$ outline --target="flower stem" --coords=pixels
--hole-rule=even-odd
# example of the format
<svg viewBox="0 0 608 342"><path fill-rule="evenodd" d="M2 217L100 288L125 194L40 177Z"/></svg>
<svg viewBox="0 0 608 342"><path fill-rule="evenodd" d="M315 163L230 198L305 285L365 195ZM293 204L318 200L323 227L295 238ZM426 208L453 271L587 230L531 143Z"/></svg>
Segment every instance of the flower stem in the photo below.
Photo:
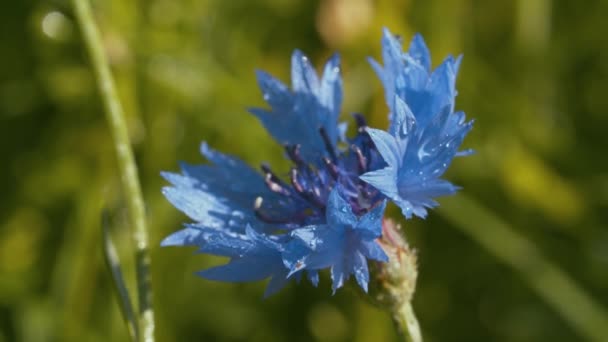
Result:
<svg viewBox="0 0 608 342"><path fill-rule="evenodd" d="M138 176L122 106L118 96L103 47L102 41L93 17L89 0L72 0L71 2L81 33L83 41L88 53L104 107L106 118L109 125L117 157L117 161L126 198L133 235L136 253L136 261L137 283L139 306L139 323L142 341L149 342L154 341L154 317L152 305L152 296L149 273L150 259L148 249L148 235L146 227L144 204Z"/></svg>
<svg viewBox="0 0 608 342"><path fill-rule="evenodd" d="M412 307L411 302L407 301L398 306L395 307L393 313L393 319L398 328L399 331L404 338L404 341L409 342L421 342L423 341L421 332L418 321L416 317Z"/></svg>
<svg viewBox="0 0 608 342"><path fill-rule="evenodd" d="M382 236L378 241L390 260L385 263L372 264L374 268L373 272L374 276L370 285L368 298L375 304L384 309L388 309L399 332L406 342L422 342L422 334L411 304L415 290L418 273L417 259L416 252L410 248L402 233L400 226L390 219L384 219L382 223Z"/></svg>
<svg viewBox="0 0 608 342"><path fill-rule="evenodd" d="M116 248L111 239L109 229L109 222L108 213L104 211L102 214L102 234L104 243L103 246L104 258L113 280L114 289L119 297L119 304L123 318L124 319L132 342L136 342L139 341L139 328L136 316L134 312L129 293L126 285L124 279L120 261L118 255Z"/></svg>

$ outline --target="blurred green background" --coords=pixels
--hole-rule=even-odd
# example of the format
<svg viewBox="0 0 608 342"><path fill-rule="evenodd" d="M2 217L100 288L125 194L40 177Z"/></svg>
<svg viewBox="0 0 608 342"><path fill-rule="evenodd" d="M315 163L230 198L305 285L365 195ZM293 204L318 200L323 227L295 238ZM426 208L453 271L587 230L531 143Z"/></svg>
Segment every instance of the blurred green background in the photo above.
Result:
<svg viewBox="0 0 608 342"><path fill-rule="evenodd" d="M344 119L352 112L364 112L371 126L385 127L387 119L382 88L364 57L379 57L381 29L385 25L408 41L415 32L422 33L430 46L435 66L448 54L465 54L458 84L457 107L477 122L464 144L478 153L455 161L446 177L465 188L450 199L440 200L444 209L432 212L427 220L402 221L408 239L419 252L420 274L414 304L427 341L577 341L585 339L538 294L548 288L562 294L572 312L579 309L568 288L553 287L552 278L543 276L542 266L526 264L537 255L543 255L587 292L598 307L608 307L608 161L606 157L608 118L608 1L527 0L511 1L447 0L428 1L416 0L261 0L96 0L93 5L128 118L146 201L152 245L152 270L158 341L389 341L397 339L389 317L346 289L332 296L327 276L317 290L308 284L292 285L270 299L261 300L264 284L222 284L195 278L193 272L223 260L193 254L187 249L158 249L159 240L188 220L162 197L160 170L178 170L178 161L203 162L197 151L202 139L255 165L266 160L281 170L288 170L279 149L245 107L264 105L253 75L256 68L265 69L288 83L290 53L301 48L319 67L334 50L342 55L345 88ZM120 341L128 339L101 255L101 211L110 210L113 231L131 288L134 276L131 240L112 146L99 99L74 19L65 1L5 1L0 16L0 151L3 161L0 176L0 341ZM493 231L497 224L525 237L535 245L534 256ZM515 260L514 269L495 256L508 249ZM480 236L490 243L478 244Z"/></svg>

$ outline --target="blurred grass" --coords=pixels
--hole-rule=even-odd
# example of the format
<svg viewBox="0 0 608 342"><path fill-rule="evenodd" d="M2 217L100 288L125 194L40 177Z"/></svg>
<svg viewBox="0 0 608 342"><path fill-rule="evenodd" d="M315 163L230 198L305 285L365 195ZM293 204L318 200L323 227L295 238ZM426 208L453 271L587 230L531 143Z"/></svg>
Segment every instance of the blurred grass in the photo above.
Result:
<svg viewBox="0 0 608 342"><path fill-rule="evenodd" d="M344 112L362 111L373 126L384 127L387 113L380 85L364 59L379 56L380 28L385 25L409 39L413 32L421 32L430 46L436 66L447 53L465 55L458 83L457 106L477 122L465 145L477 149L476 156L456 160L447 177L464 187L463 193L443 201L452 218L433 212L428 219L405 222L405 231L421 257L420 283L414 302L427 341L574 341L582 338L527 285L535 277L522 278L460 230L470 221L472 228L483 230L484 214L478 211L456 212L460 202L479 206L534 243L534 252L545 256L593 298L595 306L608 308L608 162L605 156L608 98L608 38L605 26L608 2L600 0L577 2L543 0L482 2L469 0L410 1L406 0L243 1L200 0L93 1L126 112L140 170L150 226L152 247L187 219L162 199L160 170L176 170L178 161L201 162L197 147L202 139L255 165L264 160L286 168L279 150L244 107L263 104L252 71L264 68L288 82L290 52L299 47L319 64L336 49L342 54L346 90ZM99 222L102 198L118 214L115 238L128 280L135 278L128 232L111 142L72 15L62 0L44 2L24 0L5 4L0 16L0 152L5 161L0 180L5 195L0 201L0 341L93 341L126 340L127 336L102 258ZM269 300L261 301L262 284L239 285L208 282L192 276L194 271L222 260L192 255L186 250L152 248L153 272L159 341L211 340L216 341L387 341L396 339L389 318L345 291L331 297L327 278L317 290L305 284L291 287ZM495 236L497 247L511 248L509 240Z"/></svg>

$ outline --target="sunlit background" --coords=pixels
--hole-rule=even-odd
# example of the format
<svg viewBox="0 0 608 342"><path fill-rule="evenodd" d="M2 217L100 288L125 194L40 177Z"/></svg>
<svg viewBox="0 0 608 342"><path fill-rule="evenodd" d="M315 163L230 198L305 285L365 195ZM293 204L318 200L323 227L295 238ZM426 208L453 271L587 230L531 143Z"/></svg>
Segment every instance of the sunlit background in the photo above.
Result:
<svg viewBox="0 0 608 342"><path fill-rule="evenodd" d="M262 297L264 283L239 285L210 282L194 276L195 271L224 261L178 249L159 249L158 242L188 219L161 197L161 170L177 170L179 160L200 164L199 143L204 140L255 165L266 160L284 172L288 168L280 149L245 108L264 105L255 80L254 69L264 69L288 82L291 51L299 47L319 66L336 50L342 55L345 88L344 119L354 112L363 112L372 126L385 128L387 111L381 86L365 59L368 55L379 59L381 30L384 25L408 41L416 31L425 35L436 65L449 54L465 54L458 82L457 107L477 122L463 145L478 152L472 157L456 159L446 177L464 188L458 195L441 200L444 209L431 212L427 220L415 219L402 223L408 240L418 250L420 274L414 305L427 341L584 341L578 329L541 296L545 288L553 288L553 278L539 265L528 261L533 256L545 257L592 299L599 311L608 306L608 69L608 1L525 0L513 1L449 0L426 1L389 0L229 0L97 0L92 2L126 111L143 186L152 241L152 274L158 341L393 341L397 338L389 316L365 302L354 291L342 290L332 297L327 274L317 290L306 283L291 286L265 301ZM2 157L0 213L0 341L122 341L128 338L101 254L101 213L104 208L111 214L111 229L133 292L133 250L112 146L95 86L73 17L65 1L19 1L6 2L0 14L0 153ZM496 232L496 227L523 236L534 245L534 255ZM560 287L569 312L581 309L568 287ZM504 251L516 262L509 264L500 255Z"/></svg>

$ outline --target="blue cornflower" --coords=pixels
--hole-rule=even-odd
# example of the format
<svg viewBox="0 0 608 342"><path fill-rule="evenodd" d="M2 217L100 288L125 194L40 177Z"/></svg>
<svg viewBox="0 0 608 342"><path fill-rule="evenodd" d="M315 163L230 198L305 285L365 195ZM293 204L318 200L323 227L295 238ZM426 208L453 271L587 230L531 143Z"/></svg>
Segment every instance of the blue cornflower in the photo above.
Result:
<svg viewBox="0 0 608 342"><path fill-rule="evenodd" d="M163 246L200 246L198 252L221 256L230 257L231 261L225 265L215 267L198 272L199 276L212 280L239 282L257 281L272 277L264 295L268 296L281 289L287 282L288 271L283 264L281 257L283 248L279 237L260 234L247 225L244 234L197 225L187 225L185 229L171 235L163 241Z"/></svg>
<svg viewBox="0 0 608 342"><path fill-rule="evenodd" d="M162 246L197 246L200 252L231 258L229 263L198 272L203 278L232 282L244 282L271 278L265 294L269 295L279 290L292 278L299 280L303 274L316 286L319 270L330 268L334 293L353 274L360 287L367 291L369 277L368 260L387 262L388 258L378 241L382 234L383 216L387 199L396 202L407 218L426 215L426 209L437 205L433 197L452 193L458 188L440 178L455 155L465 154L457 151L472 122L464 122L464 113L453 113L455 92L454 83L460 59L449 58L434 71L430 72L430 56L422 38L416 35L408 52L402 52L400 42L385 29L383 43L384 68L372 62L385 88L391 123L388 132L367 127L362 115L354 115L358 131L353 138L346 138L346 124L338 122L342 99L342 86L338 56L334 55L326 64L320 78L305 55L296 50L292 56L292 89L265 72L257 71L258 82L269 109L250 109L278 143L284 146L286 155L294 165L287 175L278 175L266 164L257 172L238 159L213 150L203 143L200 151L213 164L203 165L181 164L181 174L162 173L172 186L162 189L169 201L194 221L165 239Z"/></svg>
<svg viewBox="0 0 608 342"><path fill-rule="evenodd" d="M369 273L367 263L367 259L385 262L389 259L376 241L382 234L382 217L385 207L385 201L358 218L352 211L351 206L340 194L339 187L335 187L331 192L328 201L325 224L309 226L293 230L290 234L294 239L286 246L283 256L285 264L290 270L290 275L303 269L318 270L330 267L334 293L353 273L358 283L367 293L367 287L369 280Z"/></svg>
<svg viewBox="0 0 608 342"><path fill-rule="evenodd" d="M372 60L372 65L383 83L390 112L390 125L388 133L382 130L372 129L367 130L388 167L366 173L361 178L379 190L398 205L407 219L414 215L424 218L427 214L426 208L433 208L439 204L432 198L455 193L459 188L440 178L455 156L469 155L471 151L457 151L463 140L472 127L473 121L465 122L464 112L453 112L456 93L455 82L461 56L455 59L450 56L435 70L431 72L429 51L420 35L415 36L407 52L402 52L398 39L385 29L383 40L383 50L384 68Z"/></svg>

